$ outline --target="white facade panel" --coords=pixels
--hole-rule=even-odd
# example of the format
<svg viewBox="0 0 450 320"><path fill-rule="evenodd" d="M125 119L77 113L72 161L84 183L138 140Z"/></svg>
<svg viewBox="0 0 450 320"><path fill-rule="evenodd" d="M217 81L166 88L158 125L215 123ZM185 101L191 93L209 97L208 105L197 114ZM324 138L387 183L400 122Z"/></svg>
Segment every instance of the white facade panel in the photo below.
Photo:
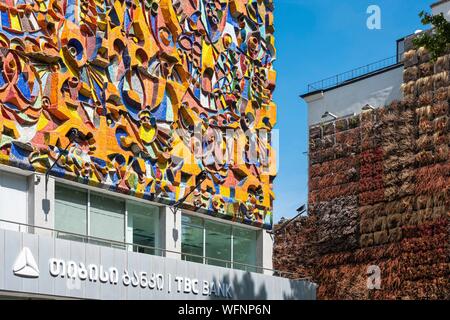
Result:
<svg viewBox="0 0 450 320"><path fill-rule="evenodd" d="M27 224L28 208L28 186L27 177L6 172L0 171L0 219L10 221ZM0 222L0 228L2 229L18 231L26 231L26 227L4 222Z"/></svg>
<svg viewBox="0 0 450 320"><path fill-rule="evenodd" d="M331 89L327 91L306 97L305 100L308 104L308 122L310 126L327 120L331 120L330 118L322 119L322 115L327 111L334 114L339 117L347 116L354 113L356 114L361 113L363 105L369 104L376 108L384 106L395 100L402 100L401 85L403 82L403 65L393 69L344 85Z"/></svg>
<svg viewBox="0 0 450 320"><path fill-rule="evenodd" d="M115 286L105 283L100 286L96 282L72 280L63 277L58 281L51 281L42 275L24 282L26 278L12 277L5 279L5 275L0 272L0 291L4 290L49 296L96 299L160 299L176 297L180 299L208 298L194 292L193 296L176 290L177 282L176 275L182 275L194 279L208 279L208 273L212 279L229 279L231 275L239 277L246 272L237 270L181 261L182 213L180 209L174 214L168 206L155 207L155 219L151 228L158 228L156 246L171 251L166 253L164 257L156 257L151 255L100 247L62 239L54 239L57 235L52 229L56 228L55 221L55 200L55 187L54 180L51 176L46 189L45 176L37 174L27 175L21 172L6 172L2 170L0 174L0 219L32 225L36 228L23 226L19 229L17 225L0 222L0 252L0 265L9 273L20 248L29 248L35 257L38 270L49 270L49 258L54 257L69 264L73 261L98 265L113 266L120 270L141 270L146 272L148 265L152 266L152 270L162 274L167 274L166 283L171 281L171 287L164 287L173 293L163 294L157 290L143 291L134 286ZM268 232L252 227L245 228L241 225L196 213L191 213L208 221L212 220L229 227L236 226L240 229L247 229L255 232L256 264L268 269L272 268L272 241ZM127 240L133 241L133 229L137 221L140 225L148 223L137 220L125 221L121 229L122 235L128 232ZM5 245L4 229L13 234L19 234L14 240L16 244L12 246L13 256L8 255L5 249L10 245L12 235L8 238L9 244ZM131 213L139 211L128 206ZM123 199L124 204L127 199L120 196L116 199ZM30 233L21 235L17 231ZM272 275L267 270L265 275ZM44 230L37 227L50 228ZM114 194L106 191L105 194Z"/></svg>
<svg viewBox="0 0 450 320"><path fill-rule="evenodd" d="M449 22L450 20L450 1L446 1L433 6L432 7L432 14L435 15L442 13L443 13L445 17Z"/></svg>

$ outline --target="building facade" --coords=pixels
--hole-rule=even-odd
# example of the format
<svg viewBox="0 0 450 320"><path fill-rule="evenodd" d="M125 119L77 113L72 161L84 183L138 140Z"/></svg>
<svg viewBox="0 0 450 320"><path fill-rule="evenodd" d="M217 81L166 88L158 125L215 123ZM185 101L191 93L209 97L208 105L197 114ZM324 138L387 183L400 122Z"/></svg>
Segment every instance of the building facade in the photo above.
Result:
<svg viewBox="0 0 450 320"><path fill-rule="evenodd" d="M181 277L191 284L183 298L210 298L212 278L229 280L220 287L222 298L231 298L230 283L235 274L234 292L239 292L240 281L255 283L272 291L261 296L250 290L235 298L257 298L314 297L314 286L306 282L291 283L284 279L272 277L272 241L269 232L272 228L272 183L276 173L270 133L276 121L276 107L272 100L276 74L272 67L275 57L272 1L152 0L97 1L93 0L15 0L0 2L0 202L0 243L5 247L0 257L0 291L47 296L93 298L169 298L174 279ZM165 284L148 293L151 273L150 266L158 269ZM205 275L209 292L198 294L200 280L194 274ZM127 291L140 286L142 290L136 296ZM124 264L128 263L130 282L125 274ZM284 287L270 287L280 279ZM107 284L119 291L108 293ZM68 277L76 282L68 286Z"/></svg>
<svg viewBox="0 0 450 320"><path fill-rule="evenodd" d="M322 92L312 92L303 96L308 103L310 119L309 136L309 188L308 215L293 222L277 235L274 251L276 268L311 276L318 285L317 299L450 299L449 265L450 261L450 175L450 122L450 50L433 61L425 48L418 48L413 44L414 34L399 42L404 49L400 65L388 66L354 78L344 76L345 81L336 81ZM440 1L432 6L433 13L447 13L449 1ZM373 95L389 87L390 95ZM312 94L320 97L311 102Z"/></svg>
<svg viewBox="0 0 450 320"><path fill-rule="evenodd" d="M309 126L321 123L331 118L322 118L326 111L338 117L346 117L359 114L366 105L370 105L376 108L387 105L392 102L403 98L401 87L403 80L403 61L404 39L397 40L397 55L383 60L372 63L317 82L309 85L306 93L300 96L308 104L308 122Z"/></svg>

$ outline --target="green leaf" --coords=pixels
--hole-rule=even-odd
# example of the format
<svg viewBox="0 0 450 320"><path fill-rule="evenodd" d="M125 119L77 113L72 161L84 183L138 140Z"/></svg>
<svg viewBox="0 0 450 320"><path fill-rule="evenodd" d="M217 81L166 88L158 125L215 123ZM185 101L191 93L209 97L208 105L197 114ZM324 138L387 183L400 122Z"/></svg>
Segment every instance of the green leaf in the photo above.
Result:
<svg viewBox="0 0 450 320"><path fill-rule="evenodd" d="M432 61L436 61L438 57L444 55L450 47L450 22L447 21L442 13L438 15L432 15L423 11L418 13L423 25L427 25L431 24L433 27L433 34L423 34L416 37L413 41L414 46L417 48L423 47L427 49L430 53Z"/></svg>

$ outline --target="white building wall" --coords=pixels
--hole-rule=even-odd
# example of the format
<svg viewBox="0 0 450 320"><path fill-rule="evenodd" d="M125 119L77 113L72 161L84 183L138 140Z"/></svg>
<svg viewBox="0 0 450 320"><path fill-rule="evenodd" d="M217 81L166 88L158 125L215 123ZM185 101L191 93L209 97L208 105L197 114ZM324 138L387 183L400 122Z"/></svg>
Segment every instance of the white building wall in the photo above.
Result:
<svg viewBox="0 0 450 320"><path fill-rule="evenodd" d="M50 176L46 187L45 175L5 166L0 166L0 219L26 224L37 227L20 226L0 221L0 230L2 229L32 233L44 236L54 237L55 235L51 230L55 228L55 178ZM163 255L164 257L181 260L182 218L182 211L178 210L174 213L169 206L159 206L159 238L157 242L157 247L167 250ZM258 230L256 242L256 264L266 269L263 273L267 275L272 275L272 262L273 238L271 234L265 230L252 227L248 227L254 230ZM241 224L192 212L186 213L222 223L243 227ZM74 182L64 181L70 185L80 188L84 188L107 194L113 193L89 186L82 186ZM128 241L132 242L132 226L127 224L126 232ZM132 197L120 195L121 198L129 199Z"/></svg>
<svg viewBox="0 0 450 320"><path fill-rule="evenodd" d="M257 249L257 265L262 266L264 269L262 273L268 275L272 275L273 271L267 269L273 269L273 241L274 243L273 235L265 230L262 230L258 232L257 246L256 251Z"/></svg>
<svg viewBox="0 0 450 320"><path fill-rule="evenodd" d="M310 96L304 98L308 105L308 122L310 126L327 120L331 120L330 118L322 119L322 115L327 111L333 113L339 117L346 116L353 113L359 114L363 106L369 104L377 108L384 106L395 100L402 100L401 85L403 82L403 65L397 68L381 73L320 93Z"/></svg>
<svg viewBox="0 0 450 320"><path fill-rule="evenodd" d="M442 13L444 13L445 18L449 21L450 21L450 1L442 1L438 2L434 5L432 5L432 14L435 15Z"/></svg>
<svg viewBox="0 0 450 320"><path fill-rule="evenodd" d="M170 207L166 206L162 206L160 209L160 215L159 222L160 220L161 242L161 248L169 251L164 253L165 257L168 257L176 259L181 259L181 227L182 211L178 209L179 210L172 211Z"/></svg>
<svg viewBox="0 0 450 320"><path fill-rule="evenodd" d="M316 298L316 284L305 280L294 280L203 264L132 252L86 243L57 239L46 236L0 230L0 272L0 296L9 295L13 292L25 295L34 295L70 298L118 300L215 300L219 299L238 300L295 300ZM85 266L94 265L105 273L111 280L112 268L116 268L117 282L107 281L93 281L93 277L83 278L75 271L73 281L68 281L67 272L69 263L74 265L76 271L81 264ZM36 261L31 268L34 272L32 277L19 273L23 268L13 268L22 253L26 254L25 262L32 259ZM63 267L53 268L55 260ZM156 279L156 285L151 286L151 279ZM129 282L124 281L128 278Z"/></svg>
<svg viewBox="0 0 450 320"><path fill-rule="evenodd" d="M27 177L4 171L0 171L0 219L25 224L27 223L28 208L28 186ZM2 229L18 231L25 231L27 227L0 221L0 228Z"/></svg>
<svg viewBox="0 0 450 320"><path fill-rule="evenodd" d="M34 173L28 177L28 224L43 228L54 229L55 182L53 177L50 176L46 184L45 175L38 173ZM34 233L42 235L51 235L53 231L38 228L34 228Z"/></svg>

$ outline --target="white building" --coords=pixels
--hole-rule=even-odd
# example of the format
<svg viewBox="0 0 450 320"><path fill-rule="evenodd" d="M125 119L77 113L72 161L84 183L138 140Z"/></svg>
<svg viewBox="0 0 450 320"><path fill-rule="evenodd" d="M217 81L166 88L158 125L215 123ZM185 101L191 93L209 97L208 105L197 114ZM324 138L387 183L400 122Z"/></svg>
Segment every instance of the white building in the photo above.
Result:
<svg viewBox="0 0 450 320"><path fill-rule="evenodd" d="M319 81L308 86L308 92L300 96L306 101L308 108L308 122L309 126L330 120L330 118L325 116L327 112L337 116L338 118L360 113L365 105L369 105L378 108L386 105L393 101L402 99L401 86L403 82L403 66L401 58L403 53L403 38L397 42L397 55L381 61L377 62Z"/></svg>
<svg viewBox="0 0 450 320"><path fill-rule="evenodd" d="M444 15L447 20L450 20L450 1L446 0L441 0L431 5L433 15L443 13Z"/></svg>
<svg viewBox="0 0 450 320"><path fill-rule="evenodd" d="M0 297L111 299L282 299L289 297L300 299L314 299L316 286L308 281L293 281L273 275L272 264L272 238L268 231L195 213L178 210L172 211L170 207L100 189L49 177L46 191L46 179L44 175L0 165L0 200L2 204L0 211Z"/></svg>

